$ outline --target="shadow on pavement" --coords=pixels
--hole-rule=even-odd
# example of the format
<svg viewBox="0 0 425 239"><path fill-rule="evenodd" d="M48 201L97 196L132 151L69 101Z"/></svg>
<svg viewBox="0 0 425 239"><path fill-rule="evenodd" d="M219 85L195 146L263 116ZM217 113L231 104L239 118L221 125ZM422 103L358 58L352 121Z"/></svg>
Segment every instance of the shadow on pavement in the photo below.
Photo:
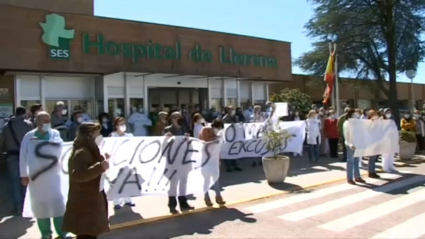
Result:
<svg viewBox="0 0 425 239"><path fill-rule="evenodd" d="M19 238L22 236L26 234L27 229L31 227L33 223L30 218L15 217L12 217L8 218L3 218L0 223L0 238L15 238L13 239Z"/></svg>
<svg viewBox="0 0 425 239"><path fill-rule="evenodd" d="M115 210L114 208L114 215L110 216L109 218L110 224L118 224L126 222L139 220L144 218L140 215L140 214L133 211L132 208L133 207L125 206L118 210Z"/></svg>
<svg viewBox="0 0 425 239"><path fill-rule="evenodd" d="M208 211L201 213L186 215L147 224L116 230L99 238L104 239L124 238L128 239L137 238L162 239L182 237L186 235L203 234L210 234L215 226L219 225L227 221L231 221L238 220L247 223L254 223L258 220L249 216L253 214L247 214L233 208L223 208L221 209Z"/></svg>
<svg viewBox="0 0 425 239"><path fill-rule="evenodd" d="M299 191L304 189L298 185L293 184L285 182L284 183L274 184L269 184L269 186L277 190L284 191L291 191L289 192L295 191Z"/></svg>

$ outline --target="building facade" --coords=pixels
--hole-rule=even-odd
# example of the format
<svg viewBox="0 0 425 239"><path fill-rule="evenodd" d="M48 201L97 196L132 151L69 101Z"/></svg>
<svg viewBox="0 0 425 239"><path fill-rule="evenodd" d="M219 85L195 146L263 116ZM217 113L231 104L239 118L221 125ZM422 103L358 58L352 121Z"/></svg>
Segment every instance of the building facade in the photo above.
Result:
<svg viewBox="0 0 425 239"><path fill-rule="evenodd" d="M9 109L20 104L27 107L35 103L42 103L48 111L52 111L54 103L60 100L66 103L70 112L77 105L84 107L90 115L94 116L101 112L108 112L115 115L129 115L132 106L143 106L147 110L166 109L172 105L185 105L189 108L199 103L202 108L219 107L223 105L244 105L254 103L264 103L268 98L268 84L292 80L290 43L282 42L229 34L178 27L97 17L86 13L91 10L76 15L75 9L71 12L54 13L50 11L7 4L0 4L0 26L4 37L0 38L0 68L2 75L0 86L0 91L7 88ZM4 106L4 116L10 113Z"/></svg>

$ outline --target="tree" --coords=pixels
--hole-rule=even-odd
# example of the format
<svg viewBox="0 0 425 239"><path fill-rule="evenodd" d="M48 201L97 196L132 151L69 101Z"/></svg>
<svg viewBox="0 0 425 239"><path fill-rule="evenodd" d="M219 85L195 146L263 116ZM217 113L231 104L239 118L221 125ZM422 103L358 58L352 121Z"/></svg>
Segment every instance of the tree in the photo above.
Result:
<svg viewBox="0 0 425 239"><path fill-rule="evenodd" d="M302 92L298 89L294 89L284 88L278 93L273 93L270 97L271 101L274 102L287 102L290 108L301 111L302 112L308 112L311 108L312 102L311 97L307 94Z"/></svg>
<svg viewBox="0 0 425 239"><path fill-rule="evenodd" d="M322 75L325 71L327 61L329 53L328 42L337 42L338 62L338 68L340 72L348 73L359 79L371 79L367 81L359 81L360 84L375 86L388 98L390 107L393 111L397 124L399 117L396 78L397 74L416 67L425 56L425 46L420 36L425 26L425 0L309 0L314 5L314 15L305 26L309 37L315 38L312 51L303 54L295 63L302 69L316 75ZM386 77L390 78L387 83Z"/></svg>

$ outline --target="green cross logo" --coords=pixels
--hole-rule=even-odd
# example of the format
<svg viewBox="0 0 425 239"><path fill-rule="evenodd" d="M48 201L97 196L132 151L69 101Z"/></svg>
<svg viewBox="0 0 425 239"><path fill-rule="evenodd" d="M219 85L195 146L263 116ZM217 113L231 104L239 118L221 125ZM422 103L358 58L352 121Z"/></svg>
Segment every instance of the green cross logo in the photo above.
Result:
<svg viewBox="0 0 425 239"><path fill-rule="evenodd" d="M50 58L55 59L69 59L71 55L70 48L70 44L71 40L75 37L75 29L65 29L66 23L65 18L57 14L50 14L46 15L46 19L44 23L42 22L39 23L43 30L42 41L49 46L49 52Z"/></svg>

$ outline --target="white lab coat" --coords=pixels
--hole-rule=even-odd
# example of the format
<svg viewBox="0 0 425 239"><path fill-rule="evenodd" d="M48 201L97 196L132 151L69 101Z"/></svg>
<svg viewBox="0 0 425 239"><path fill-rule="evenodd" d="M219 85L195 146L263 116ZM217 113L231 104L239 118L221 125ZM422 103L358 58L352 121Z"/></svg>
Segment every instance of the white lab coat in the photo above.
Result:
<svg viewBox="0 0 425 239"><path fill-rule="evenodd" d="M114 205L120 205L126 203L132 203L131 197L126 197L122 198L114 199L113 202ZM112 132L111 135L111 137L133 137L133 134L129 133L125 133L123 134L125 135L121 136L117 133L116 132Z"/></svg>
<svg viewBox="0 0 425 239"><path fill-rule="evenodd" d="M201 124L195 123L194 126L193 133L193 137L195 138L199 138L200 133L203 128L203 125Z"/></svg>
<svg viewBox="0 0 425 239"><path fill-rule="evenodd" d="M152 121L144 114L138 113L140 112L134 112L128 119L128 123L132 125L133 127L133 135L137 137L138 136L148 136L147 126L152 126Z"/></svg>
<svg viewBox="0 0 425 239"><path fill-rule="evenodd" d="M320 121L317 119L307 119L306 122L307 141L307 144L314 145L318 144L317 143L317 141L320 146L321 142L321 135L320 131L321 127Z"/></svg>
<svg viewBox="0 0 425 239"><path fill-rule="evenodd" d="M64 176L61 172L62 163L58 162L53 168L42 174L33 181L30 180L28 185L24 203L23 213L23 217L32 218L44 218L63 217L65 210L69 187L69 178ZM26 134L22 141L20 149L20 177L29 177L52 162L48 160L37 159L34 153L35 148L35 144L31 144L31 140L38 140L35 136L36 128ZM53 142L62 144L62 140L59 131L51 129L49 133L49 142ZM49 152L42 152L48 154L53 155L60 159L62 151L62 147L59 147L55 150L50 148Z"/></svg>

